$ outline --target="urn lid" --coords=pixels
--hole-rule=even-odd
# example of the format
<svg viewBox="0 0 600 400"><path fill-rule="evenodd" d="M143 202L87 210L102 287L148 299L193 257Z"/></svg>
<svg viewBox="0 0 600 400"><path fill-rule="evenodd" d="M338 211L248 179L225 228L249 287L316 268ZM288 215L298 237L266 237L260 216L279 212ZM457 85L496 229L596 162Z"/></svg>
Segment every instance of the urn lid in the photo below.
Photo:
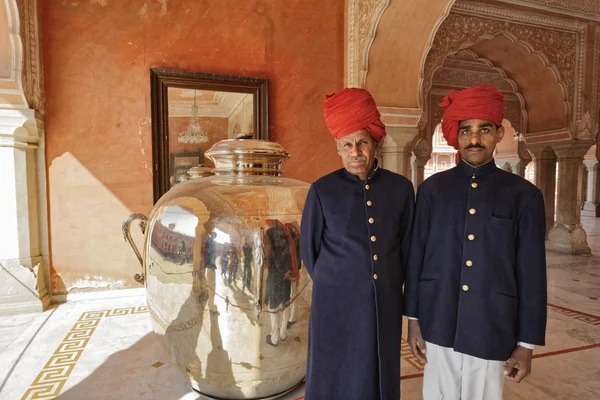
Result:
<svg viewBox="0 0 600 400"><path fill-rule="evenodd" d="M204 155L214 162L215 167L212 171L217 175L269 175L278 176L282 174L281 167L284 160L290 157L289 153L279 144L274 142L263 140L245 138L249 136L241 136L241 138L222 140L213 145Z"/></svg>

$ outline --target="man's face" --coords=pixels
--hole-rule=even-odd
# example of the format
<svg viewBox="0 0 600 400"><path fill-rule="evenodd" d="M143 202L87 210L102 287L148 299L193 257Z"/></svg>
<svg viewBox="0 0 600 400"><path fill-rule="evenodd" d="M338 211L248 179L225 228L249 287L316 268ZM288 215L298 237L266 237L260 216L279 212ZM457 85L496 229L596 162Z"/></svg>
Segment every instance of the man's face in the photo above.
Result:
<svg viewBox="0 0 600 400"><path fill-rule="evenodd" d="M504 127L497 128L495 124L489 121L478 119L470 119L460 122L458 134L458 150L462 159L472 166L480 166L492 160L496 146L502 139L504 135Z"/></svg>
<svg viewBox="0 0 600 400"><path fill-rule="evenodd" d="M366 179L373 166L377 147L377 143L365 129L361 130L346 136L337 141L337 147L338 153L341 157L345 169L352 174L358 176L362 181Z"/></svg>

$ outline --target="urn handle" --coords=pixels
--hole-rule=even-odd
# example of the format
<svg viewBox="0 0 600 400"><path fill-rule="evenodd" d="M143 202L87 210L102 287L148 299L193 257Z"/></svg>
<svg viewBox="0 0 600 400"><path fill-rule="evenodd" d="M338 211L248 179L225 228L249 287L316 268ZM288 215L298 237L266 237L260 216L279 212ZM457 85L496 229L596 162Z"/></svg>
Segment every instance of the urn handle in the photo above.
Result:
<svg viewBox="0 0 600 400"><path fill-rule="evenodd" d="M135 213L128 216L126 220L123 222L122 227L123 234L125 241L129 243L138 259L142 267L142 274L134 274L134 279L139 283L144 284L145 280L145 276L143 259L141 254L139 250L133 240L131 236L130 225L136 220L140 220L139 226L143 234L145 234L148 219L145 215L141 214L135 214Z"/></svg>

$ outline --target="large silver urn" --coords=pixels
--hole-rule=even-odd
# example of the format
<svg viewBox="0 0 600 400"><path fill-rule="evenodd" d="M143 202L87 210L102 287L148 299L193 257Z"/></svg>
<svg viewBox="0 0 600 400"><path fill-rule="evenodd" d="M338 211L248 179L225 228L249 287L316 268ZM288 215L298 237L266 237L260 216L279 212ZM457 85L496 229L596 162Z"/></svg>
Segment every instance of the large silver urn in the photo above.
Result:
<svg viewBox="0 0 600 400"><path fill-rule="evenodd" d="M233 139L218 142L206 154L214 163L214 176L192 179L176 185L158 201L147 221L143 215L133 214L123 224L124 233L143 265L142 272L136 279L145 283L149 310L154 330L162 339L167 355L180 369L190 386L207 397L219 399L254 399L275 398L292 390L305 379L308 326L312 289L310 278L300 260L299 247L299 224L308 188L305 182L281 177L281 165L289 155L280 145L273 142L249 139ZM139 219L146 236L142 255L131 241L129 228L134 219Z"/></svg>

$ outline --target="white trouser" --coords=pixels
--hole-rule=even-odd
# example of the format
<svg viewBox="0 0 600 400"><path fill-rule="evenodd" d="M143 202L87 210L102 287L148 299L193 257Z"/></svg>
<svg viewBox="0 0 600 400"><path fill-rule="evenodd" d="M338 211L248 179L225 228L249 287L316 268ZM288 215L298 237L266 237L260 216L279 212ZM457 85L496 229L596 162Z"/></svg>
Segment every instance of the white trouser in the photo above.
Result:
<svg viewBox="0 0 600 400"><path fill-rule="evenodd" d="M284 309L270 314L271 326L271 340L274 345L277 345L280 340L285 340L287 335L287 324L289 316L289 307Z"/></svg>
<svg viewBox="0 0 600 400"><path fill-rule="evenodd" d="M503 361L490 361L459 353L450 348L438 346L432 343L426 342L426 350L427 362L424 369L423 392L424 400L502 400L503 384L504 384Z"/></svg>
<svg viewBox="0 0 600 400"><path fill-rule="evenodd" d="M296 286L296 282L292 282L291 284L291 288L290 299L292 302L289 307L290 311L289 312L289 321L291 322L295 322L296 316L295 318L296 308L296 301L294 301L294 299L296 295L297 290Z"/></svg>
<svg viewBox="0 0 600 400"><path fill-rule="evenodd" d="M215 287L216 279L216 270L211 268L206 268L206 279L208 287L208 307L210 311L215 311L216 309L214 302L216 286Z"/></svg>

